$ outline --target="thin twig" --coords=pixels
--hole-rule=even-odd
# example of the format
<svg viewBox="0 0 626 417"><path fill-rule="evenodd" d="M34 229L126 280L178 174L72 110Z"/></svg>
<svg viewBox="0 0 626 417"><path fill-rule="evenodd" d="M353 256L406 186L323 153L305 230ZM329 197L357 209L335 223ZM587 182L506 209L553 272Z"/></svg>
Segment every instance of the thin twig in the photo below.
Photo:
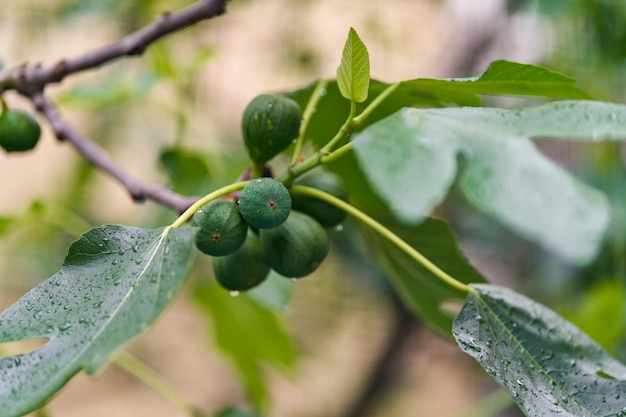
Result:
<svg viewBox="0 0 626 417"><path fill-rule="evenodd" d="M0 94L12 89L30 99L39 111L45 116L58 139L67 141L88 161L114 178L124 186L135 201L151 200L182 213L198 198L181 196L164 185L147 184L134 177L113 160L105 150L73 128L61 115L53 104L44 95L45 87L51 83L58 83L70 74L98 67L122 56L141 55L151 43L165 36L202 21L223 14L226 0L200 0L187 8L175 13L165 13L152 23L111 44L69 59L63 59L52 65L21 66L12 68L0 73Z"/></svg>
<svg viewBox="0 0 626 417"><path fill-rule="evenodd" d="M61 82L67 75L98 67L113 60L125 56L140 55L153 42L165 36L202 21L219 15L224 12L226 0L200 0L192 5L176 13L165 13L149 25L142 28L111 44L82 54L72 58L62 59L53 64L47 65L24 65L8 69L0 74L0 94L7 90L16 90L29 98L35 93L43 90L46 84Z"/></svg>
<svg viewBox="0 0 626 417"><path fill-rule="evenodd" d="M134 177L113 160L104 149L84 136L71 126L61 115L53 104L41 93L35 93L31 99L39 111L45 116L58 139L66 141L72 145L85 159L100 169L106 172L118 181L124 186L135 201L141 201L149 199L166 206L170 207L180 213L184 211L198 199L194 197L185 197L176 193L166 186L161 185L147 184Z"/></svg>

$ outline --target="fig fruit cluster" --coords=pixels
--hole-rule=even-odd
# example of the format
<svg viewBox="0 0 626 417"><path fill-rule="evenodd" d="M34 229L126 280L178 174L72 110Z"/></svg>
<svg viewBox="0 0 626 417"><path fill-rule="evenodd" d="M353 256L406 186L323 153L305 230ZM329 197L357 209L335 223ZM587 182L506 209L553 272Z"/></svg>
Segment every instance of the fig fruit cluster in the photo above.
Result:
<svg viewBox="0 0 626 417"><path fill-rule="evenodd" d="M35 119L29 114L20 110L15 110L5 109L0 116L0 146L7 152L21 152L30 150L34 148L38 142L41 135L41 128Z"/></svg>
<svg viewBox="0 0 626 417"><path fill-rule="evenodd" d="M243 291L255 287L264 281L272 269L287 278L301 278L314 272L326 257L329 251L329 238L326 228L335 226L343 220L344 212L339 213L335 207L315 199L291 194L281 182L272 178L264 177L251 181L242 191L237 203L229 200L216 200L202 207L193 217L192 225L198 229L195 242L198 249L204 253L213 257L214 274L219 284L230 291ZM343 199L347 199L347 194L337 177L327 173L320 173L304 177L296 183L317 188Z"/></svg>

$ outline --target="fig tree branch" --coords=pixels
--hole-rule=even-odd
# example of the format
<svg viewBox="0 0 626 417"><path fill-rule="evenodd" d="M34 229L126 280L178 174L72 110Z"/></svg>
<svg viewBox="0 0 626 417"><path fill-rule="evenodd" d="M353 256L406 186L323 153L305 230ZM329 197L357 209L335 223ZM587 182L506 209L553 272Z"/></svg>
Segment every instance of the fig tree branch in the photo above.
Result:
<svg viewBox="0 0 626 417"><path fill-rule="evenodd" d="M15 90L20 94L30 99L48 121L57 138L69 142L82 157L114 178L124 186L134 200L141 201L148 199L169 207L181 214L198 199L183 196L162 185L147 184L134 177L113 160L104 149L84 136L65 120L50 100L45 97L44 90L48 84L61 82L67 75L98 67L121 57L142 54L151 43L163 37L202 21L223 14L226 0L199 0L189 7L174 13L166 12L152 23L109 45L92 50L72 58L62 59L51 65L23 65L0 72L0 95L9 90Z"/></svg>
<svg viewBox="0 0 626 417"><path fill-rule="evenodd" d="M124 186L134 200L141 201L148 199L171 208L180 213L184 211L197 200L197 198L185 197L176 193L164 185L147 184L135 178L112 159L104 149L84 136L70 125L62 116L51 102L46 98L42 92L37 92L30 97L37 108L47 120L57 138L65 141L72 145L80 155L88 161L114 178Z"/></svg>
<svg viewBox="0 0 626 417"><path fill-rule="evenodd" d="M47 84L61 82L67 75L98 67L124 56L141 55L151 43L165 36L202 21L219 15L224 12L226 0L200 0L190 6L175 13L166 12L152 23L109 45L92 50L72 58L61 59L55 63L47 65L26 65L10 68L0 73L0 94L8 90L17 90L20 94L30 97L36 92L42 91Z"/></svg>

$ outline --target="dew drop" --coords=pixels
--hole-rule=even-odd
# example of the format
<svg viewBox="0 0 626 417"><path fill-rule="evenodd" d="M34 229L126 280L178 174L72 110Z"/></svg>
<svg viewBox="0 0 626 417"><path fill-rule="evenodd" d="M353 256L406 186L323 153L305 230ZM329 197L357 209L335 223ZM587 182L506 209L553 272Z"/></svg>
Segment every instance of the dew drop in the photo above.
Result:
<svg viewBox="0 0 626 417"><path fill-rule="evenodd" d="M320 88L319 95L323 97L327 95L328 93L327 89L326 88L322 88L321 90Z"/></svg>
<svg viewBox="0 0 626 417"><path fill-rule="evenodd" d="M229 291L230 296L232 297L236 297L240 295L240 292L238 291Z"/></svg>
<svg viewBox="0 0 626 417"><path fill-rule="evenodd" d="M341 225L337 225L335 228L336 231L342 231L344 230L344 226L340 224Z"/></svg>
<svg viewBox="0 0 626 417"><path fill-rule="evenodd" d="M66 331L73 327L73 324L69 322L67 322L59 325L58 327L60 331Z"/></svg>

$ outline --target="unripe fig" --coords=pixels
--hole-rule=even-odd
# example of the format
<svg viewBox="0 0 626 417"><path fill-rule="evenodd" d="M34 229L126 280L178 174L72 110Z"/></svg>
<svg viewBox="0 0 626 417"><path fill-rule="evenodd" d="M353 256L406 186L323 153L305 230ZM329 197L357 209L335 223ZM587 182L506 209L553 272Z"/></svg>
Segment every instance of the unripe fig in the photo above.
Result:
<svg viewBox="0 0 626 417"><path fill-rule="evenodd" d="M269 274L270 268L263 260L261 246L259 240L252 232L248 232L247 237L244 243L238 250L231 254L226 256L213 258L213 266L215 277L221 286L231 291L241 291L249 289L263 282Z"/></svg>
<svg viewBox="0 0 626 417"><path fill-rule="evenodd" d="M291 194L292 202L292 209L308 214L319 222L323 226L329 228L337 225L345 219L346 213L342 210L328 203L314 197L296 193ZM347 201L348 197L348 192L339 177L331 173L323 171L319 171L296 179L293 185L300 185L315 188L328 193L342 200Z"/></svg>
<svg viewBox="0 0 626 417"><path fill-rule="evenodd" d="M263 94L254 98L248 105L243 114L242 126L244 142L252 161L260 166L288 147L297 136L300 127L302 116L299 105L293 100L288 98L270 94Z"/></svg>
<svg viewBox="0 0 626 417"><path fill-rule="evenodd" d="M27 151L32 149L36 146L41 134L41 128L35 119L28 113L18 110L5 110L0 116L0 146L8 152L14 152Z"/></svg>
<svg viewBox="0 0 626 417"><path fill-rule="evenodd" d="M329 240L326 230L313 218L303 213L292 211L285 223L273 229L260 230L260 240L265 262L278 273L284 276L294 278L302 277L310 274L318 267L328 254L329 248Z"/></svg>
<svg viewBox="0 0 626 417"><path fill-rule="evenodd" d="M264 178L266 177L253 180L245 186L241 193L239 200L239 209L241 214L251 227L261 229L267 229L276 227L285 221L291 211L291 198L289 192L281 182L271 178Z"/></svg>
<svg viewBox="0 0 626 417"><path fill-rule="evenodd" d="M234 202L225 200L216 200L203 207L194 214L191 224L199 228L195 241L196 247L205 254L213 256L224 256L232 253L242 246L246 238L248 228L247 224L239 212L239 209Z"/></svg>

